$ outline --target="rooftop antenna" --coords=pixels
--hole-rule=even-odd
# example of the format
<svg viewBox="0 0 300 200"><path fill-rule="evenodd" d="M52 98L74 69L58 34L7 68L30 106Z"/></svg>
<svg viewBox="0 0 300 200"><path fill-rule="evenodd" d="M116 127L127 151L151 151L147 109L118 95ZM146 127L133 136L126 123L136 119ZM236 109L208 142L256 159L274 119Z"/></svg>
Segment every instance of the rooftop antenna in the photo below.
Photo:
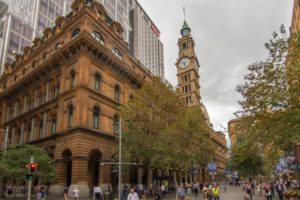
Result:
<svg viewBox="0 0 300 200"><path fill-rule="evenodd" d="M185 6L183 6L184 19L184 21L186 21L186 17Z"/></svg>

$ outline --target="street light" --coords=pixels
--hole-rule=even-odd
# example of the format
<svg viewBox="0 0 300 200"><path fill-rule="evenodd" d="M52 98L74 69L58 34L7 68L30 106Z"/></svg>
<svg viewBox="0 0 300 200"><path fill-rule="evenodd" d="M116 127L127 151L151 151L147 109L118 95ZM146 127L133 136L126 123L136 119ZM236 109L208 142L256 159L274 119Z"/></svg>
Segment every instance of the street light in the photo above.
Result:
<svg viewBox="0 0 300 200"><path fill-rule="evenodd" d="M5 132L4 145L4 153L6 151L7 147L7 143L8 137L9 127L5 128L7 129L0 129L0 131L1 131Z"/></svg>

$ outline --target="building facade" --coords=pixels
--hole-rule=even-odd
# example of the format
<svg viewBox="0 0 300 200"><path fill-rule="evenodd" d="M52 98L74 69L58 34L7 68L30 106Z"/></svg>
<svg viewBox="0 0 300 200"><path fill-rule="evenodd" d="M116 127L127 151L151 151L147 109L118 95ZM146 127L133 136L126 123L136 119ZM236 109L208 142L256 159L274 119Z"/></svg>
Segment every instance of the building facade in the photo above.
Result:
<svg viewBox="0 0 300 200"><path fill-rule="evenodd" d="M0 119L1 128L9 127L8 140L8 146L12 147L19 144L32 144L46 149L54 160L57 174L56 182L50 187L51 194L61 194L65 185L70 186L70 190L76 185L80 189L81 197L88 196L95 184L106 185L112 184L115 188L116 173L112 174L112 165L101 165L102 162L111 162L116 152L119 127L119 108L126 103L131 96L133 91L140 87L143 82L149 80L150 74L140 66L138 61L131 56L123 36L123 29L120 23L110 20L102 4L94 1L77 0L72 4L73 12L66 17L58 17L53 28L46 28L43 33L43 37L36 37L33 41L33 46L25 46L23 54L16 55L16 63L12 64L6 63L3 75L0 79ZM124 175L124 181L128 183L128 176Z"/></svg>
<svg viewBox="0 0 300 200"><path fill-rule="evenodd" d="M0 12L0 17L5 25L0 27L0 31L7 34L0 36L0 74L2 74L5 61L6 62L13 62L14 56L10 50L11 40L19 40L19 38L14 38L12 31L12 20L10 20L11 16L21 25L30 29L30 34L26 32L27 34L19 32L19 36L26 39L27 42L30 35L29 43L37 36L41 37L45 28L55 26L55 20L60 16L66 16L72 10L71 5L74 0L0 0L1 9ZM129 45L132 55L136 58L155 76L164 77L164 71L163 46L159 38L159 31L151 20L151 26L146 24L142 19L149 18L144 9L142 14L144 18L139 15L134 15L135 20L129 20L130 13L135 13L134 10L140 10L141 7L136 0L96 0L104 6L107 11L108 19L110 21L116 21L120 23L124 29L123 34L124 39ZM26 41L26 44L19 43L19 50L13 52L13 54L21 54L24 46L28 45ZM140 25L139 26L135 24L137 20ZM134 25L135 29L131 29Z"/></svg>
<svg viewBox="0 0 300 200"><path fill-rule="evenodd" d="M140 4L136 0L132 0L132 4L133 8L130 13L130 22L133 30L130 34L130 38L129 42L131 54L136 58L154 75L159 77L164 78L164 50L162 42L160 40L160 31L154 23L147 14Z"/></svg>
<svg viewBox="0 0 300 200"><path fill-rule="evenodd" d="M291 33L295 33L299 31L300 29L300 0L294 0L294 4L293 11L292 20L290 30Z"/></svg>
<svg viewBox="0 0 300 200"><path fill-rule="evenodd" d="M230 137L231 146L234 146L237 142L238 132L237 134L238 130L237 132L237 126L239 119L233 119L229 121L228 124L229 137Z"/></svg>
<svg viewBox="0 0 300 200"><path fill-rule="evenodd" d="M200 66L194 47L195 47L195 43L191 34L191 29L188 25L186 21L184 21L183 26L181 30L181 36L178 41L179 52L177 62L176 60L178 88L182 99L186 106L195 106L200 107L206 119L207 126L211 128L211 137L212 141L215 146L215 154L211 161L216 165L216 171L214 172L214 176L215 180L220 180L224 179L225 173L225 165L228 159L227 154L227 148L225 134L219 132L215 132L212 127L205 105L203 105L201 101L200 88L200 80L199 70ZM201 175L198 177L198 181L205 182L212 181L213 174L208 172L207 166L201 166L199 170Z"/></svg>

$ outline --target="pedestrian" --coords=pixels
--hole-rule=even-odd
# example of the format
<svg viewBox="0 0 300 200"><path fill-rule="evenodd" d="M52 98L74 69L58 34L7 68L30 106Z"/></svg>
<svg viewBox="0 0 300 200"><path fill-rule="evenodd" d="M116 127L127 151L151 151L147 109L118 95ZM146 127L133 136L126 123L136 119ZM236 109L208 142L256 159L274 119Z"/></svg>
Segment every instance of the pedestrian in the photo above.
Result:
<svg viewBox="0 0 300 200"><path fill-rule="evenodd" d="M249 181L249 183L246 183L245 186L245 190L248 195L249 195L251 200L252 200L252 185Z"/></svg>
<svg viewBox="0 0 300 200"><path fill-rule="evenodd" d="M282 184L279 182L277 182L276 186L276 190L278 194L280 200L283 200L284 189L283 184Z"/></svg>
<svg viewBox="0 0 300 200"><path fill-rule="evenodd" d="M161 188L162 197L165 198L165 196L166 188L164 184L163 185L162 183Z"/></svg>
<svg viewBox="0 0 300 200"><path fill-rule="evenodd" d="M128 195L127 200L139 200L139 196L138 195L134 190L134 188L132 188L131 187L130 192Z"/></svg>
<svg viewBox="0 0 300 200"><path fill-rule="evenodd" d="M265 190L265 198L268 200L272 200L271 187L269 183L267 182L266 181Z"/></svg>
<svg viewBox="0 0 300 200"><path fill-rule="evenodd" d="M226 192L227 188L226 183L224 180L222 184L223 192Z"/></svg>
<svg viewBox="0 0 300 200"><path fill-rule="evenodd" d="M193 192L195 196L196 197L197 197L199 188L199 183L194 183L193 186Z"/></svg>
<svg viewBox="0 0 300 200"><path fill-rule="evenodd" d="M188 185L186 191L186 199L189 200L193 200L192 191L191 185Z"/></svg>
<svg viewBox="0 0 300 200"><path fill-rule="evenodd" d="M177 191L176 195L176 199L179 200L184 200L185 198L185 191L182 184L181 186L180 184L180 186Z"/></svg>
<svg viewBox="0 0 300 200"><path fill-rule="evenodd" d="M43 186L40 188L40 190L39 194L40 192L40 198L41 200L45 200L46 198L45 190Z"/></svg>
<svg viewBox="0 0 300 200"><path fill-rule="evenodd" d="M94 187L94 195L96 200L98 200L102 199L102 190L101 189L98 185Z"/></svg>
<svg viewBox="0 0 300 200"><path fill-rule="evenodd" d="M208 194L207 196L208 192L208 189L205 184L203 187L203 191L202 189L203 193L203 199L206 200L208 199Z"/></svg>
<svg viewBox="0 0 300 200"><path fill-rule="evenodd" d="M219 200L219 188L217 182L214 186L213 190L212 188L213 198L215 200Z"/></svg>
<svg viewBox="0 0 300 200"><path fill-rule="evenodd" d="M80 191L79 190L77 186L75 186L73 192L73 199L75 200L79 200Z"/></svg>
<svg viewBox="0 0 300 200"><path fill-rule="evenodd" d="M64 189L64 200L69 200L69 194L68 196L69 190L68 186L65 186Z"/></svg>
<svg viewBox="0 0 300 200"><path fill-rule="evenodd" d="M128 186L126 185L124 186L123 187L121 199L122 200L127 200L128 194Z"/></svg>

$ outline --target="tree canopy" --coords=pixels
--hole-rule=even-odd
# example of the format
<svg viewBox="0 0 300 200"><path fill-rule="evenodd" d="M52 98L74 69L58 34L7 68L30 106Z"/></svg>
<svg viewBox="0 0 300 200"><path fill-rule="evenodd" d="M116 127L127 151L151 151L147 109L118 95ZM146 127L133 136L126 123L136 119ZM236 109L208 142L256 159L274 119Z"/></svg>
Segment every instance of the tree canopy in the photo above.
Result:
<svg viewBox="0 0 300 200"><path fill-rule="evenodd" d="M243 99L239 102L241 109L236 114L239 119L237 128L238 136L238 142L237 147L241 153L248 149L249 145L256 146L256 154L262 156L265 164L267 159L269 164L278 161L278 157L285 152L294 151L294 145L300 140L300 88L299 84L300 70L300 40L298 34L293 35L289 37L286 32L285 28L281 25L279 33L274 32L271 39L265 46L269 53L267 58L263 61L254 63L248 66L248 73L244 78L245 82L237 87L237 91L242 95ZM249 149L243 156L247 157L247 153L252 153ZM271 168L269 165L268 170Z"/></svg>
<svg viewBox="0 0 300 200"><path fill-rule="evenodd" d="M201 110L200 107L186 107L183 102L179 97L179 93L170 86L165 84L158 78L153 78L153 80L143 84L142 88L136 91L134 96L122 110L122 114L124 125L123 149L128 160L134 160L138 159L146 165L162 168L172 167L176 167L184 169L189 169L193 163L198 164L203 164L212 158L214 152L212 143L209 137L211 131Z"/></svg>
<svg viewBox="0 0 300 200"><path fill-rule="evenodd" d="M39 180L45 183L51 182L55 177L55 169L53 160L49 156L47 152L41 148L31 145L22 145L12 148L8 149L5 153L4 152L0 161L0 173L2 176L2 178L19 181L25 181L25 176L28 172L28 168L26 168L30 161L31 155L34 159L34 162L38 164L37 168L38 172L35 176L39 177Z"/></svg>

